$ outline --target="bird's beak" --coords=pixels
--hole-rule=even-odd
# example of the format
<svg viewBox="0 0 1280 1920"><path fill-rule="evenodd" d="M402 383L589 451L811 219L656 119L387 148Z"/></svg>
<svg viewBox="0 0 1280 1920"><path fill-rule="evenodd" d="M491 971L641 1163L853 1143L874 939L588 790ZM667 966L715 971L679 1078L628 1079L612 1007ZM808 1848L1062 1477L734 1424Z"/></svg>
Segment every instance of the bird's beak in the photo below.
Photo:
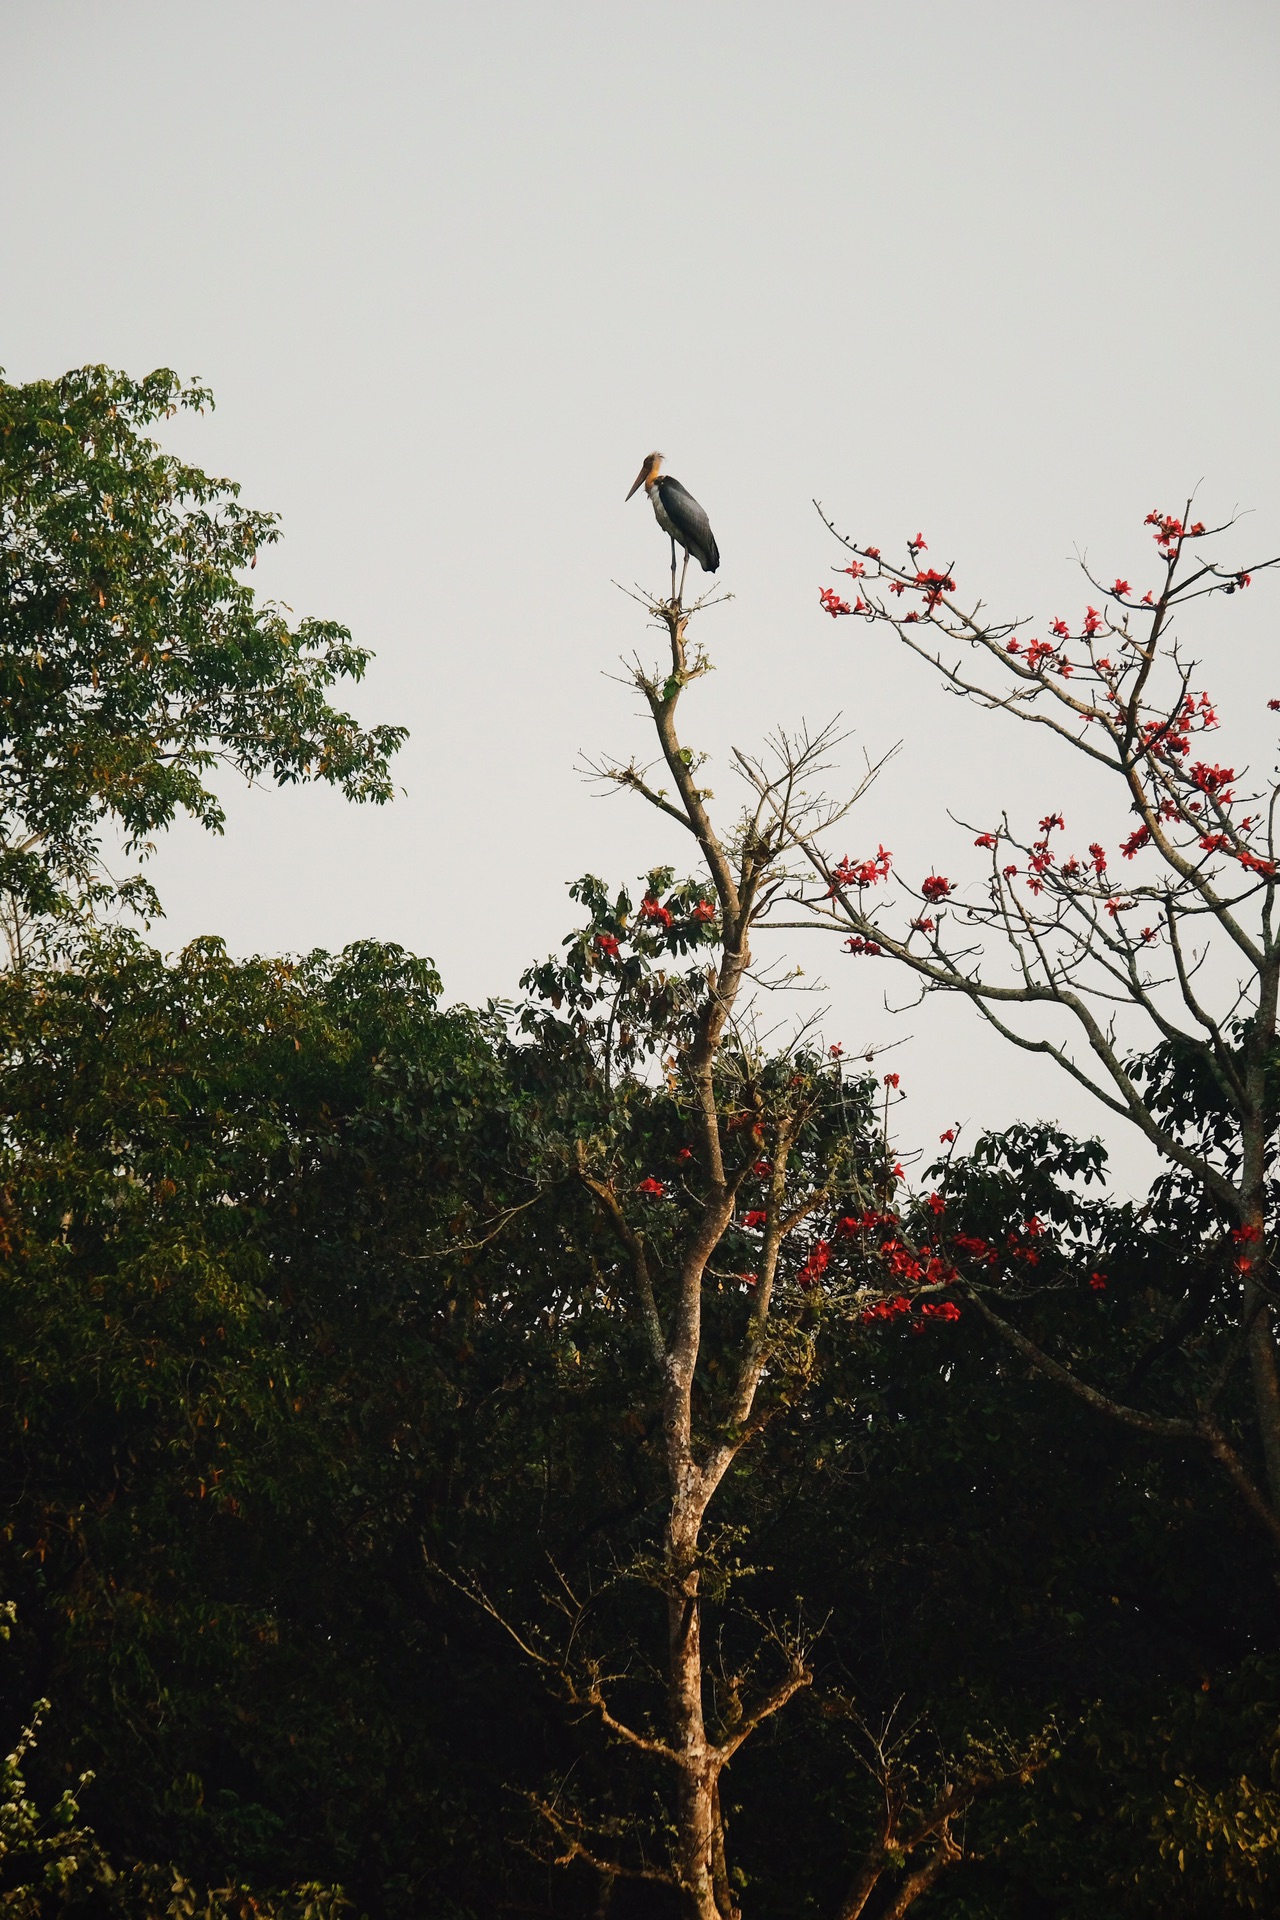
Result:
<svg viewBox="0 0 1280 1920"><path fill-rule="evenodd" d="M628 501L645 482L650 470L650 461L646 460L626 496Z"/></svg>

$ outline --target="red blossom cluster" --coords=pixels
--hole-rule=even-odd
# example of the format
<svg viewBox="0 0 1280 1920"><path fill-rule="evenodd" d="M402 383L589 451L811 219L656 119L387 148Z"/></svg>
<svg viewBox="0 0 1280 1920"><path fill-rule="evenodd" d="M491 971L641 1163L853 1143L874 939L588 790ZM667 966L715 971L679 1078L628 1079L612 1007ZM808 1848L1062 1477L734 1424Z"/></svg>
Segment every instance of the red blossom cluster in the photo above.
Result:
<svg viewBox="0 0 1280 1920"><path fill-rule="evenodd" d="M952 884L946 877L935 874L929 876L922 882L921 893L926 900L933 903L943 900L952 892Z"/></svg>
<svg viewBox="0 0 1280 1920"><path fill-rule="evenodd" d="M922 533L918 532L914 539L907 542L909 551L914 555L919 552L927 550L927 544Z"/></svg>
<svg viewBox="0 0 1280 1920"><path fill-rule="evenodd" d="M979 835L974 842L975 847L991 850L997 846L998 834L987 832Z"/></svg>
<svg viewBox="0 0 1280 1920"><path fill-rule="evenodd" d="M642 919L669 929L673 921L672 913L668 908L660 904L653 895L646 895L641 902L640 915Z"/></svg>
<svg viewBox="0 0 1280 1920"><path fill-rule="evenodd" d="M886 1088L898 1089L900 1082L900 1075L896 1072L884 1074L883 1083Z"/></svg>
<svg viewBox="0 0 1280 1920"><path fill-rule="evenodd" d="M1057 660L1056 650L1050 643L1034 638L1027 643L1025 658L1028 669L1033 672L1038 671L1044 662ZM1020 650L1020 644L1015 638L1008 643L1007 652L1016 655ZM1059 664L1064 672L1069 672L1069 663L1064 658Z"/></svg>
<svg viewBox="0 0 1280 1920"><path fill-rule="evenodd" d="M1108 1282L1106 1276L1094 1271L1090 1276L1089 1285L1092 1291L1099 1292L1107 1289Z"/></svg>
<svg viewBox="0 0 1280 1920"><path fill-rule="evenodd" d="M716 907L711 901L703 899L698 901L692 911L692 919L703 924L711 921L715 918Z"/></svg>
<svg viewBox="0 0 1280 1920"><path fill-rule="evenodd" d="M878 957L882 955L882 948L877 942L867 940L859 936L851 936L844 944L845 950L851 954Z"/></svg>
<svg viewBox="0 0 1280 1920"><path fill-rule="evenodd" d="M859 1232L875 1230L879 1228L896 1226L896 1215L891 1212L869 1209L858 1215L843 1216L837 1223L836 1232L839 1237L850 1237Z"/></svg>
<svg viewBox="0 0 1280 1920"><path fill-rule="evenodd" d="M963 1252L967 1253L982 1264L989 1265L995 1264L998 1258L997 1252L984 1240L978 1237L964 1234L957 1234L952 1237L952 1245Z"/></svg>
<svg viewBox="0 0 1280 1920"><path fill-rule="evenodd" d="M1101 628L1103 624L1103 616L1100 610L1088 605L1083 625L1083 632L1086 637L1093 637Z"/></svg>
<svg viewBox="0 0 1280 1920"><path fill-rule="evenodd" d="M820 590L819 597L820 603L824 610L834 617L851 614L853 610L849 603L840 597L833 588L827 587Z"/></svg>
<svg viewBox="0 0 1280 1920"><path fill-rule="evenodd" d="M819 1280L829 1264L831 1252L829 1243L824 1239L818 1239L812 1248L806 1261L796 1274L797 1282L802 1288L812 1286Z"/></svg>
<svg viewBox="0 0 1280 1920"><path fill-rule="evenodd" d="M1112 591L1115 596L1123 598L1131 593L1130 583L1126 580L1122 578L1117 578L1114 583Z"/></svg>
<svg viewBox="0 0 1280 1920"><path fill-rule="evenodd" d="M934 931L935 923L931 917L915 918L911 923L911 929L925 933L930 934Z"/></svg>
<svg viewBox="0 0 1280 1920"><path fill-rule="evenodd" d="M1145 824L1134 831L1123 844L1120 850L1122 855L1125 859L1132 860L1140 850L1150 842L1152 836L1149 828Z"/></svg>
<svg viewBox="0 0 1280 1920"><path fill-rule="evenodd" d="M744 1228L751 1230L761 1226L767 1221L767 1211L760 1209L751 1209L744 1214L743 1221Z"/></svg>
<svg viewBox="0 0 1280 1920"><path fill-rule="evenodd" d="M930 611L940 604L944 594L954 592L956 583L953 577L939 570L932 568L917 572L915 584L925 594L925 605Z"/></svg>
<svg viewBox="0 0 1280 1920"><path fill-rule="evenodd" d="M1193 786L1211 796L1222 805L1231 805L1232 796L1229 790L1237 776L1234 769L1211 765L1201 762L1195 762L1188 768L1188 776Z"/></svg>
<svg viewBox="0 0 1280 1920"><path fill-rule="evenodd" d="M609 958L617 959L619 952L619 942L616 936L606 933L595 935L594 944L599 953Z"/></svg>
<svg viewBox="0 0 1280 1920"><path fill-rule="evenodd" d="M687 1146L682 1146L678 1151L676 1158L681 1162L686 1162L693 1159L693 1150Z"/></svg>
<svg viewBox="0 0 1280 1920"><path fill-rule="evenodd" d="M641 1194L656 1198L662 1198L666 1196L666 1189L664 1183L653 1176L648 1176L638 1184L636 1191Z"/></svg>
<svg viewBox="0 0 1280 1920"><path fill-rule="evenodd" d="M1181 519L1163 513L1157 509L1147 515L1143 524L1155 527L1154 540L1160 548L1171 549L1184 537L1197 538L1205 532L1204 522L1197 522L1186 528Z"/></svg>
<svg viewBox="0 0 1280 1920"><path fill-rule="evenodd" d="M841 570L855 580L862 578L865 574L865 565L860 561L855 559L848 567Z"/></svg>
<svg viewBox="0 0 1280 1920"><path fill-rule="evenodd" d="M837 888L866 887L887 879L891 866L892 855L880 845L874 858L859 862L851 862L846 855L831 871L831 884L825 897L832 898Z"/></svg>
<svg viewBox="0 0 1280 1920"><path fill-rule="evenodd" d="M1066 622L1059 618L1055 618L1051 625L1051 630L1057 637L1066 638L1070 636L1070 630Z"/></svg>
<svg viewBox="0 0 1280 1920"><path fill-rule="evenodd" d="M884 1300L863 1312L860 1318L865 1322L894 1320L909 1315L914 1304L923 1318L934 1319L949 1323L957 1321L961 1318L961 1310L953 1301L933 1300L914 1302L905 1296L898 1296L890 1300Z"/></svg>

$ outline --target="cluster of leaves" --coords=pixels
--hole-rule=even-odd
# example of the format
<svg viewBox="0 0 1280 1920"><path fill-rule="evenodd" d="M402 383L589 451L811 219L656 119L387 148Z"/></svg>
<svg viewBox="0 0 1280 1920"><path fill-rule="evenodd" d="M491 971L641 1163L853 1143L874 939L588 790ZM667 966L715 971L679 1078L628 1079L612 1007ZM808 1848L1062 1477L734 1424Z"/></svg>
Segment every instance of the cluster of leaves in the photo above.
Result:
<svg viewBox="0 0 1280 1920"><path fill-rule="evenodd" d="M179 410L210 407L211 394L163 369L137 381L102 367L85 367L49 381L0 386L0 891L28 916L118 895L99 858L102 823L114 819L129 850L184 811L215 831L224 816L210 777L219 764L279 782L324 778L355 800L386 801L392 792L388 764L405 731L388 725L367 730L327 700L335 681L361 678L370 657L338 623L308 618L292 627L282 609L258 601L247 577L261 551L280 537L276 517L242 507L234 482L213 478L163 450L145 431ZM125 884L125 898L155 903L136 878Z"/></svg>

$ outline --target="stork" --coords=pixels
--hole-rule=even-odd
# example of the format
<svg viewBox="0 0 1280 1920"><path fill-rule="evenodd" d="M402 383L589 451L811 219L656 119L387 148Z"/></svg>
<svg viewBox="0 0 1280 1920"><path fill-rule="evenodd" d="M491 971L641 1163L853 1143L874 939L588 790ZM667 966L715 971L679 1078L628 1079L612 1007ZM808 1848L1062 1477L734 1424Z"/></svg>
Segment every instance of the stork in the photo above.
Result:
<svg viewBox="0 0 1280 1920"><path fill-rule="evenodd" d="M713 573L719 568L720 556L706 512L678 480L660 472L663 456L656 452L648 455L627 495L628 501L643 484L659 525L671 540L673 602L682 599L689 556L696 557L704 572ZM676 549L678 543L686 553L678 595L675 588Z"/></svg>

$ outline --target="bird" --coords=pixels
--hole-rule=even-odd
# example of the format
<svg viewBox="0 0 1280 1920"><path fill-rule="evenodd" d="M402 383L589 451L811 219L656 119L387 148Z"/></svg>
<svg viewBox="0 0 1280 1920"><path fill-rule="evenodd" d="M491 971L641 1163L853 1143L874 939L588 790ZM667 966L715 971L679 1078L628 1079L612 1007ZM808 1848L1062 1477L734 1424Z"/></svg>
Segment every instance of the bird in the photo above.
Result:
<svg viewBox="0 0 1280 1920"><path fill-rule="evenodd" d="M682 596L685 576L682 571L679 596L674 591L676 545L680 545L686 554L685 569L690 555L697 559L704 572L715 573L720 565L720 555L706 512L677 479L660 471L664 456L655 452L648 455L626 496L628 501L643 484L652 505L657 521L672 543L673 600Z"/></svg>

